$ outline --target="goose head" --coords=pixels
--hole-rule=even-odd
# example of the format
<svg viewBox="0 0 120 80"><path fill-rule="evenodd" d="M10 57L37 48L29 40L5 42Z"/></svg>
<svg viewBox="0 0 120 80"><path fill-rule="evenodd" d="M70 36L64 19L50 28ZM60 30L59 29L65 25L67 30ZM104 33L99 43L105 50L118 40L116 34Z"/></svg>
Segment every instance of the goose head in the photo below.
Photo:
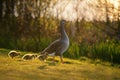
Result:
<svg viewBox="0 0 120 80"><path fill-rule="evenodd" d="M63 25L66 23L66 20L61 20L60 24Z"/></svg>
<svg viewBox="0 0 120 80"><path fill-rule="evenodd" d="M64 28L66 21L67 20L62 19L60 22L58 29L60 33L61 33Z"/></svg>
<svg viewBox="0 0 120 80"><path fill-rule="evenodd" d="M41 61L45 61L47 59L48 55L47 53L43 54L42 54L38 56L38 59Z"/></svg>

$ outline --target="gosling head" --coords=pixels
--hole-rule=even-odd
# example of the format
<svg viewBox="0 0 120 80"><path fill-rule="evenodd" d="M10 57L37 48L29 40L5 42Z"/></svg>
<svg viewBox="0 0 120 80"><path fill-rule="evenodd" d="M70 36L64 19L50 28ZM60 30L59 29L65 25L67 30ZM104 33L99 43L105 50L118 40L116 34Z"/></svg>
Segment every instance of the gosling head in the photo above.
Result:
<svg viewBox="0 0 120 80"><path fill-rule="evenodd" d="M47 59L47 55L39 55L38 58L40 61L45 61Z"/></svg>

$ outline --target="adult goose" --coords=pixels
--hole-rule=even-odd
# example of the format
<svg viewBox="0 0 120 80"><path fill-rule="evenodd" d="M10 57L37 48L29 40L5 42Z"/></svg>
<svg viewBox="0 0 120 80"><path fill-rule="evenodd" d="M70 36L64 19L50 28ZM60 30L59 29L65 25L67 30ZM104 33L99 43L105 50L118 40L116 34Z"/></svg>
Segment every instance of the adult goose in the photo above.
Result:
<svg viewBox="0 0 120 80"><path fill-rule="evenodd" d="M44 56L46 56L48 54L49 55L53 55L53 62L55 57L56 56L60 56L60 59L63 64L63 53L68 49L69 45L69 39L67 34L66 33L65 29L64 28L66 20L65 22L65 20L61 20L60 23L59 30L60 28L60 34L61 34L60 38L51 43L49 46L42 51L40 56L38 58L42 60ZM47 58L48 57L46 57L46 58ZM46 53L47 53L47 54L46 54Z"/></svg>

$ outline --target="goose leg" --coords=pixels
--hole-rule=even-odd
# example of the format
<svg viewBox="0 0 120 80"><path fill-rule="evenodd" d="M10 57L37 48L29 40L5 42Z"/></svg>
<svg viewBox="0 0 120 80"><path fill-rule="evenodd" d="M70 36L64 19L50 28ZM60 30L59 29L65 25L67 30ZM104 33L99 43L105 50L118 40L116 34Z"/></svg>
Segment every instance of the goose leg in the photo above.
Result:
<svg viewBox="0 0 120 80"><path fill-rule="evenodd" d="M63 64L64 64L63 59L62 55L61 57L60 55L60 59Z"/></svg>

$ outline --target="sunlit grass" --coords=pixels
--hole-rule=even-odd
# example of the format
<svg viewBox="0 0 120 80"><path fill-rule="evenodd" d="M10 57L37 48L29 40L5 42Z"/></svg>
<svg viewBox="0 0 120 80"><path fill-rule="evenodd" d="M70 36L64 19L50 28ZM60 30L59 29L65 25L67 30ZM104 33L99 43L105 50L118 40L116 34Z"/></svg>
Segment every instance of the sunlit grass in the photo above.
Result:
<svg viewBox="0 0 120 80"><path fill-rule="evenodd" d="M7 52L10 50L0 49L0 74L0 79L3 80L119 80L120 78L120 69L115 67L107 66L106 66L99 64L100 61L99 60L95 62L91 63L93 62L87 58L81 58L80 61L76 60L68 59L69 58L64 58L65 63L63 64L59 62L59 57L56 57L56 62L54 63L51 62L51 58L49 58L46 62L42 62L37 59L28 61L24 61L20 59L22 58L20 57L13 59L12 59L7 56ZM99 63L97 65L94 63ZM3 55L1 55L1 54L5 54Z"/></svg>

